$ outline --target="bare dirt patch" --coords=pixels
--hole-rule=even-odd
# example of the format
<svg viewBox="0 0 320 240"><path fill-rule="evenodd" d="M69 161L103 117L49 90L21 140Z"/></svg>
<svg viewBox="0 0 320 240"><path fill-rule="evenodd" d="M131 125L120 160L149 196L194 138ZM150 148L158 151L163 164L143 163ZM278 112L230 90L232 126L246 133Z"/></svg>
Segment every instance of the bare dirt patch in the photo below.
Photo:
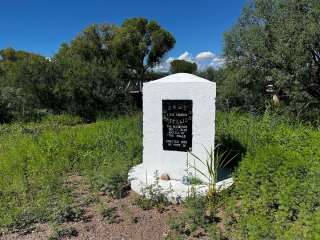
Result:
<svg viewBox="0 0 320 240"><path fill-rule="evenodd" d="M182 210L181 206L171 205L161 212L156 209L147 210L143 210L134 204L135 200L138 196L132 191L127 197L120 199L112 199L106 196L93 193L89 190L89 186L85 183L81 176L71 176L66 183L74 190L73 194L76 206L82 209L84 214L79 222L70 222L59 225L59 228L66 229L75 229L77 232L77 236L67 237L61 237L61 239L77 239L82 240L86 239L108 240L124 240L128 239L137 240L151 239L155 240L160 239L164 239L169 230L167 222L170 217L179 214ZM54 224L38 224L28 232L12 233L0 236L0 240L37 240L48 239L54 234L55 228ZM111 220L102 216L101 211L101 205L110 209Z"/></svg>

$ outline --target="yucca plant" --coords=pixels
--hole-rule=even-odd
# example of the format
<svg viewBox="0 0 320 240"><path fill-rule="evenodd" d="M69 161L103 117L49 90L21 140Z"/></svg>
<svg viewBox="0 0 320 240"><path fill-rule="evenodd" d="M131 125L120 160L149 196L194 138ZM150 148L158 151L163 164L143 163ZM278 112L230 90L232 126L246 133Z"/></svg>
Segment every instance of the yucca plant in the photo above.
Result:
<svg viewBox="0 0 320 240"><path fill-rule="evenodd" d="M207 153L207 157L205 160L200 158L195 154L191 152L188 153L200 162L200 163L204 165L207 171L206 172L197 167L195 163L192 165L188 165L188 170L191 168L201 175L207 180L208 188L208 196L214 196L216 192L216 190L215 186L218 180L218 169L226 167L231 161L237 157L238 153L234 154L236 155L231 156L232 151L223 151L222 154L219 150L221 146L222 145L217 145L213 150L212 146L209 151L205 146L204 149Z"/></svg>

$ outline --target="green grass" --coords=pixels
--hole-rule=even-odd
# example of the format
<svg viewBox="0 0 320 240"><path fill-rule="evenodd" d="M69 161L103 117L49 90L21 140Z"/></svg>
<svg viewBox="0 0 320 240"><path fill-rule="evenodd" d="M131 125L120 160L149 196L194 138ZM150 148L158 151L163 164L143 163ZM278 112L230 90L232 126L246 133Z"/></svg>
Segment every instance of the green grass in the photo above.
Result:
<svg viewBox="0 0 320 240"><path fill-rule="evenodd" d="M230 151L239 155L231 165L236 168L233 174L235 182L233 187L217 195L202 197L192 196L186 201L184 213L171 222L172 229L183 238L193 230L190 226L203 227L211 239L220 239L217 224L222 221L225 228L224 237L235 239L320 239L320 131L315 127L300 123L294 123L282 118L267 113L263 116L256 116L234 112L228 113L218 112L216 126L216 144L220 145L223 151ZM221 208L225 215L224 219L219 219Z"/></svg>
<svg viewBox="0 0 320 240"><path fill-rule="evenodd" d="M263 117L256 117L234 113L228 114L219 114L217 122L217 140L222 139L226 136L247 150L240 163L235 174L235 184L231 196L226 203L228 216L225 222L227 229L227 235L233 239L320 239L320 233L320 133L316 128L297 123L292 123L266 113Z"/></svg>
<svg viewBox="0 0 320 240"><path fill-rule="evenodd" d="M129 168L141 161L141 123L140 116L126 117L102 121L92 124L79 124L79 118L61 117L46 119L41 123L2 125L0 127L0 229L15 229L24 228L36 222L47 221L57 221L65 215L67 209L72 209L71 187L65 185L65 179L71 174L77 173L83 175L93 189L101 190L115 173L126 176Z"/></svg>
<svg viewBox="0 0 320 240"><path fill-rule="evenodd" d="M183 220L174 225L183 232L188 228L182 226L204 227L214 239L219 235L216 225L219 220L215 214L223 207L226 217L223 221L229 239L320 239L320 131L314 127L288 121L267 113L262 117L236 113L217 113L217 125L216 142L221 146L221 150L237 154L237 163L233 163L235 184L231 189L218 195L213 199L207 198L200 201L191 199L185 205L186 209ZM24 229L36 222L47 221L56 223L81 219L81 210L74 207L70 186L64 184L69 175L80 174L85 178L93 190L102 191L113 197L124 197L127 192L127 170L141 161L142 142L141 121L140 115L128 117L123 117L107 120L102 120L92 124L82 124L79 118L74 119L68 116L49 117L40 123L0 125L0 229Z"/></svg>

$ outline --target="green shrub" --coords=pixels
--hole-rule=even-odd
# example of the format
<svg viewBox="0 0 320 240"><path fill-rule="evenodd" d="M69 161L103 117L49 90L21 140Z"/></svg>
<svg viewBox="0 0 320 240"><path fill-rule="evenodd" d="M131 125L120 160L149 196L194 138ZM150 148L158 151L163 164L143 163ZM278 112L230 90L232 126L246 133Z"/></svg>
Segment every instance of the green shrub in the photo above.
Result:
<svg viewBox="0 0 320 240"><path fill-rule="evenodd" d="M292 123L268 114L258 117L234 113L218 115L218 138L227 134L246 148L246 155L241 161L237 170L234 175L235 179L235 185L231 195L226 204L227 208L226 235L232 239L318 239L320 235L319 217L320 213L320 192L319 188L320 180L319 174L320 170L320 133L313 128L297 123Z"/></svg>
<svg viewBox="0 0 320 240"><path fill-rule="evenodd" d="M84 211L83 209L68 205L67 205L62 208L62 207L55 212L54 215L54 221L60 223L67 222L71 222L78 221L82 220L84 215Z"/></svg>
<svg viewBox="0 0 320 240"><path fill-rule="evenodd" d="M232 188L226 191L204 198L193 196L186 201L184 213L170 223L171 228L180 236L192 235L195 228L201 227L206 230L206 234L212 239L300 239L320 239L320 192L319 188L320 182L320 132L314 127L300 123L295 123L266 112L263 116L256 116L248 114L241 114L236 112L226 113L218 112L217 117L216 142L224 151L238 153L236 161L231 164L235 171L233 175L235 182ZM222 220L225 231L221 233L216 224ZM221 212L226 217L219 218Z"/></svg>
<svg viewBox="0 0 320 240"><path fill-rule="evenodd" d="M118 209L115 207L106 207L102 205L100 208L100 214L103 218L105 220L110 224L119 223L121 220L118 215L117 212Z"/></svg>
<svg viewBox="0 0 320 240"><path fill-rule="evenodd" d="M115 198L122 198L128 195L130 189L130 185L128 181L128 174L127 172L122 174L117 172L113 172L108 178L105 183L101 190L109 196Z"/></svg>
<svg viewBox="0 0 320 240"><path fill-rule="evenodd" d="M73 237L77 237L78 236L78 232L76 228L72 227L64 228L59 226L55 226L52 234L49 238L49 240L60 240Z"/></svg>
<svg viewBox="0 0 320 240"><path fill-rule="evenodd" d="M194 195L192 196L187 198L186 201L185 205L184 218L191 222L193 224L200 226L202 226L206 224L206 204L207 202L205 197L203 197Z"/></svg>
<svg viewBox="0 0 320 240"><path fill-rule="evenodd" d="M156 172L155 176L157 179L155 183L149 185L142 189L142 195L138 197L135 201L135 204L144 210L149 210L153 208L157 208L160 212L164 211L164 207L168 205L169 203L167 196L168 196L169 192L164 192L162 187L159 185L158 180L158 176Z"/></svg>

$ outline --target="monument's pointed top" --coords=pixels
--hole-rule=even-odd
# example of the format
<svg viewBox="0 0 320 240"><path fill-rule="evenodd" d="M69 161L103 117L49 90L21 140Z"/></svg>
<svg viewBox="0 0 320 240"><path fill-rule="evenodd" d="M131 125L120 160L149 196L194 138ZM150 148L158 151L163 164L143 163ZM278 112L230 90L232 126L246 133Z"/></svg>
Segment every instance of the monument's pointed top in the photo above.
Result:
<svg viewBox="0 0 320 240"><path fill-rule="evenodd" d="M177 74L172 74L163 78L145 83L146 84L151 84L170 83L195 83L193 82L200 83L210 83L214 84L214 83L205 79L192 74L186 73L175 73Z"/></svg>

